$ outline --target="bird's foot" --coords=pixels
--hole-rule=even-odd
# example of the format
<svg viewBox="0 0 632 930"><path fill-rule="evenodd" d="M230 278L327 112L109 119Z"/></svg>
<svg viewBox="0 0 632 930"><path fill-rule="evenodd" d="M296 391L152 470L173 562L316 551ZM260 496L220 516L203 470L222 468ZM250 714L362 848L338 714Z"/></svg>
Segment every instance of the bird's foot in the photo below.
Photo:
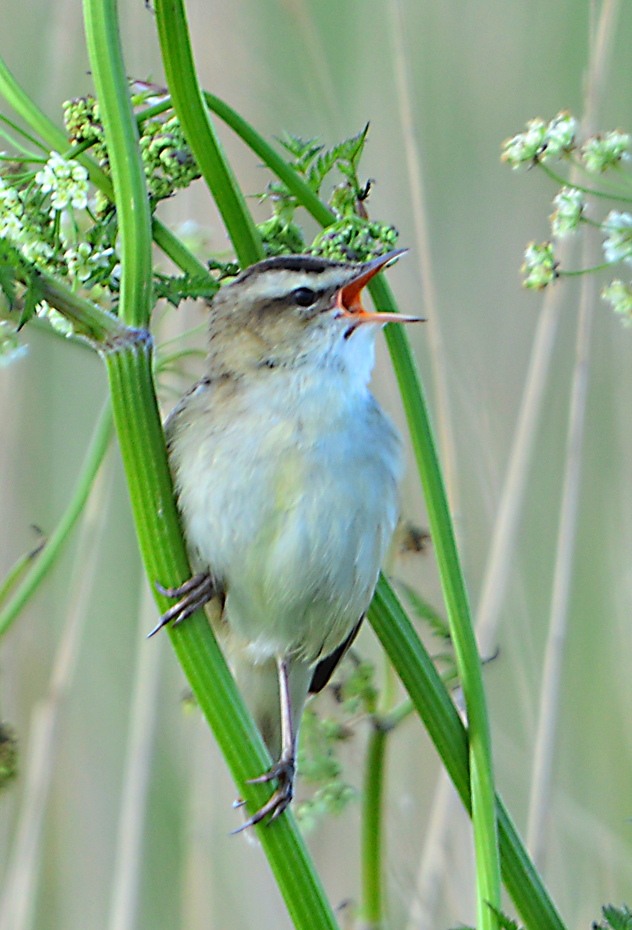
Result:
<svg viewBox="0 0 632 930"><path fill-rule="evenodd" d="M261 776L248 780L248 784L258 784L267 783L278 778L278 787L266 804L262 807L241 826L231 833L238 833L259 823L270 814L268 825L274 821L289 805L293 797L294 791L295 763L293 759L280 760Z"/></svg>
<svg viewBox="0 0 632 930"><path fill-rule="evenodd" d="M165 626L172 622L174 626L180 624L197 610L215 597L218 592L216 584L208 572L203 572L195 575L179 587L170 587L166 588L156 581L155 586L160 593L169 598L178 598L177 602L161 616L160 621L156 627L148 634L148 638L152 636Z"/></svg>

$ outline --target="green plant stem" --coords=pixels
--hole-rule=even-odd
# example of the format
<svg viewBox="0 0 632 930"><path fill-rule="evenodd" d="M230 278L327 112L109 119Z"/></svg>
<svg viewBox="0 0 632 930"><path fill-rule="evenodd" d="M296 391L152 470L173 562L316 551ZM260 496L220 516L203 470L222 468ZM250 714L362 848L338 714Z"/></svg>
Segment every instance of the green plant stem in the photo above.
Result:
<svg viewBox="0 0 632 930"><path fill-rule="evenodd" d="M37 277L42 296L48 303L64 315L73 325L77 334L86 337L93 345L121 338L127 331L118 318L99 307L91 301L76 294L67 286L43 272L38 272Z"/></svg>
<svg viewBox="0 0 632 930"><path fill-rule="evenodd" d="M43 549L13 597L0 613L0 637L6 631L53 566L63 546L71 532L85 504L112 437L112 416L109 402L107 402L100 416L71 499L59 523L45 544Z"/></svg>
<svg viewBox="0 0 632 930"><path fill-rule="evenodd" d="M184 6L181 0L155 0L155 11L164 68L174 108L193 154L219 210L241 266L245 267L265 257L261 241L242 193L217 139L196 75Z"/></svg>
<svg viewBox="0 0 632 930"><path fill-rule="evenodd" d="M120 344L105 354L122 456L125 466L141 551L149 579L167 586L180 584L191 575L180 530L151 373L151 342L137 333L134 342L127 346ZM270 797L270 787L246 783L270 767L270 758L243 702L204 612L199 611L184 624L169 631L170 638L200 707L212 730L249 811L254 812ZM258 825L259 837L295 925L302 930L334 930L336 922L292 815L287 811L270 826ZM156 598L161 611L172 605L161 595Z"/></svg>
<svg viewBox="0 0 632 930"><path fill-rule="evenodd" d="M286 184L291 193L295 195L303 207L323 226L328 226L336 220L336 215L314 192L305 181L287 161L275 151L265 138L224 101L212 94L205 92L204 96L208 106L215 113L236 133L253 152L259 156L273 173Z"/></svg>
<svg viewBox="0 0 632 930"><path fill-rule="evenodd" d="M547 165L541 161L537 161L537 166L553 180L563 186L579 190L592 196L608 199L617 200L624 202L632 202L632 198L613 192L610 193L586 187L574 182L559 175L555 172ZM580 163L574 162L575 166L581 170L585 170Z"/></svg>
<svg viewBox="0 0 632 930"><path fill-rule="evenodd" d="M120 238L119 254L121 259L120 316L129 326L146 327L150 320L152 275L151 252L151 219L144 172L141 160L137 127L134 117L129 91L129 84L124 65L118 29L115 0L84 0L84 17L86 38L94 82L99 102L99 111L106 137L116 205Z"/></svg>
<svg viewBox="0 0 632 930"><path fill-rule="evenodd" d="M153 237L154 241L171 260L184 272L194 277L206 276L211 277L208 267L189 251L172 231L158 219L154 217L152 223Z"/></svg>
<svg viewBox="0 0 632 930"><path fill-rule="evenodd" d="M468 749L468 734L444 684L391 586L382 575L367 617L388 655L426 728L468 813L472 814L472 799L470 781L470 755ZM501 799L497 797L499 840L504 884L528 930L567 930L562 920L526 851Z"/></svg>
<svg viewBox="0 0 632 930"><path fill-rule="evenodd" d="M5 603L11 592L24 576L31 565L35 564L37 557L46 545L47 541L45 537L41 537L40 541L36 547L32 550L19 557L7 574L4 580L0 586L0 608Z"/></svg>
<svg viewBox="0 0 632 930"><path fill-rule="evenodd" d="M438 565L459 675L467 709L473 822L476 857L477 892L477 925L480 930L496 930L499 920L491 907L500 909L500 875L491 743L481 664L470 616L469 605L459 559L446 495L423 390L406 335L401 326L388 326L385 332L406 413L414 451L424 491L431 535ZM382 276L377 276L370 284L371 295L378 310L394 310L396 306L390 287Z"/></svg>
<svg viewBox="0 0 632 930"><path fill-rule="evenodd" d="M157 580L167 587L180 584L192 575L180 528L153 381L152 366L153 343L147 331L130 328L127 337L108 344L103 350L110 386L111 400L142 558L152 587ZM261 738L243 702L203 610L168 632L200 707L208 720L250 812L259 808L271 795L272 787L246 783L268 769L271 763ZM86 32L95 76L111 161L114 147L121 146L114 177L116 193L128 191L133 181L126 174L136 172L122 163L121 153L128 150L131 124L135 127L131 107L121 103L123 67L117 40L118 29L112 0L87 0ZM298 928L335 928L335 920L291 814L286 812L270 826L258 825L259 836L293 920ZM121 292L121 315L126 321L144 321L144 306L138 306L145 296L152 271L138 249L126 251L128 266L123 273L143 278ZM119 212L121 237L145 236L148 225L145 211ZM168 599L153 589L160 610L170 607Z"/></svg>
<svg viewBox="0 0 632 930"><path fill-rule="evenodd" d="M361 824L361 909L363 930L380 930L383 925L384 916L383 903L383 835L384 777L387 731L374 721L369 736L362 801Z"/></svg>

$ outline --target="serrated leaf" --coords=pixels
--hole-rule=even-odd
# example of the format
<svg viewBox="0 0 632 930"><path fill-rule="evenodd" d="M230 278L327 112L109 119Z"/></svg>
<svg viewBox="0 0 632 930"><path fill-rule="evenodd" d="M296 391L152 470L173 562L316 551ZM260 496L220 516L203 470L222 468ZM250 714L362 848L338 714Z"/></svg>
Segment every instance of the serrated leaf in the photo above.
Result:
<svg viewBox="0 0 632 930"><path fill-rule="evenodd" d="M182 276L171 276L156 275L154 279L153 295L155 300L165 299L173 306L177 308L180 302L185 299L213 299L220 285L206 275L192 276L186 274Z"/></svg>
<svg viewBox="0 0 632 930"><path fill-rule="evenodd" d="M492 905L488 903L489 907L497 917L498 921L499 930L525 930L516 921Z"/></svg>
<svg viewBox="0 0 632 930"><path fill-rule="evenodd" d="M405 583L399 580L395 583L404 593L410 605L412 612L420 619L428 623L431 627L434 633L449 641L451 637L448 622L437 610L411 587Z"/></svg>
<svg viewBox="0 0 632 930"><path fill-rule="evenodd" d="M632 913L626 905L623 905L619 908L613 905L607 905L602 908L603 915L606 921L606 925L597 925L604 930L632 930Z"/></svg>
<svg viewBox="0 0 632 930"><path fill-rule="evenodd" d="M18 332L35 314L38 305L44 299L44 295L39 276L36 271L31 269L28 274L25 295L20 320L17 327Z"/></svg>
<svg viewBox="0 0 632 930"><path fill-rule="evenodd" d="M15 302L15 273L14 269L10 263L3 261L4 254L0 253L0 289L5 296L7 300L10 310L12 310Z"/></svg>

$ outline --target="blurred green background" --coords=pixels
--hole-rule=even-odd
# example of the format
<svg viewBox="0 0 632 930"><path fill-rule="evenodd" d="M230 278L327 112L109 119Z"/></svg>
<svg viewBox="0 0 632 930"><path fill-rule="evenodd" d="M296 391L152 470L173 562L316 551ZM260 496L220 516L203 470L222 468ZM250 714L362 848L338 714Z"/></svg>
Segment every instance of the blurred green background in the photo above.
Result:
<svg viewBox="0 0 632 930"><path fill-rule="evenodd" d="M581 116L591 34L601 7L586 0L490 0L485 5L467 0L285 0L189 1L188 11L202 85L232 104L267 137L287 131L333 144L372 123L361 174L373 180L370 215L395 223L410 254L388 273L403 312L427 312L432 293L443 349L437 357L429 325L411 332L439 431L445 428L440 377L445 379L455 451L450 479L457 531L473 608L479 599L543 297L521 289L519 270L527 241L546 239L555 185L536 171L515 173L500 163L500 143L535 115L549 119L564 107ZM235 790L201 717L182 708L185 683L166 641L143 639L156 620L144 588L118 452L112 450L85 525L76 531L53 575L6 636L0 653L0 711L19 734L19 778L0 798L0 930L282 928L290 925L262 852L245 838L228 836L240 820L231 808ZM632 625L632 337L596 295L576 537L542 872L570 928L588 928L606 902L632 901ZM484 650L499 655L486 669L498 787L522 832L526 831L561 499L580 282L571 280L555 285L559 322L528 478L515 555L493 640ZM0 577L36 540L33 524L50 534L71 494L107 386L99 360L86 351L28 330L29 354L0 373ZM440 765L420 725L411 718L391 737L388 767L387 867L391 926L437 930L474 920L470 825L440 783ZM79 2L1 1L1 53L23 87L60 123L62 102L91 90ZM351 926L359 889L358 802L311 834L308 841L342 924ZM609 3L615 31L596 128L632 128L631 5ZM120 4L127 70L132 77L163 81L152 12L141 0ZM160 209L168 223L198 222L214 252L228 247L210 200L198 184ZM221 124L219 132L246 193L262 192L269 176ZM431 551L398 563L396 573L440 606L440 590ZM382 403L403 428L396 387L383 344L373 386ZM404 516L425 526L423 500L411 459L405 485ZM361 785L365 731L361 725L345 753L349 781ZM168 324L174 331L204 317L202 308L189 307ZM357 650L380 661L372 633L365 629ZM421 171L425 212L418 209ZM177 395L164 391L165 412ZM258 218L268 213L252 200Z"/></svg>

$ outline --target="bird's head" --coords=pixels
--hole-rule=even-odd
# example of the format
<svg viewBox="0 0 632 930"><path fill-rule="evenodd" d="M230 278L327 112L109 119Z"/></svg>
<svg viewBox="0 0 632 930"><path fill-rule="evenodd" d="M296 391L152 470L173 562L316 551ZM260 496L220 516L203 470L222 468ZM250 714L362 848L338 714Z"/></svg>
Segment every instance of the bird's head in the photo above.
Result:
<svg viewBox="0 0 632 930"><path fill-rule="evenodd" d="M211 306L209 362L213 370L238 375L257 369L294 368L308 363L319 366L343 364L367 346L372 346L376 326L389 322L417 322L418 318L383 312L367 312L362 305L361 292L371 278L405 251L400 249L363 264L340 263L309 255L292 255L270 258L251 266L219 291Z"/></svg>

